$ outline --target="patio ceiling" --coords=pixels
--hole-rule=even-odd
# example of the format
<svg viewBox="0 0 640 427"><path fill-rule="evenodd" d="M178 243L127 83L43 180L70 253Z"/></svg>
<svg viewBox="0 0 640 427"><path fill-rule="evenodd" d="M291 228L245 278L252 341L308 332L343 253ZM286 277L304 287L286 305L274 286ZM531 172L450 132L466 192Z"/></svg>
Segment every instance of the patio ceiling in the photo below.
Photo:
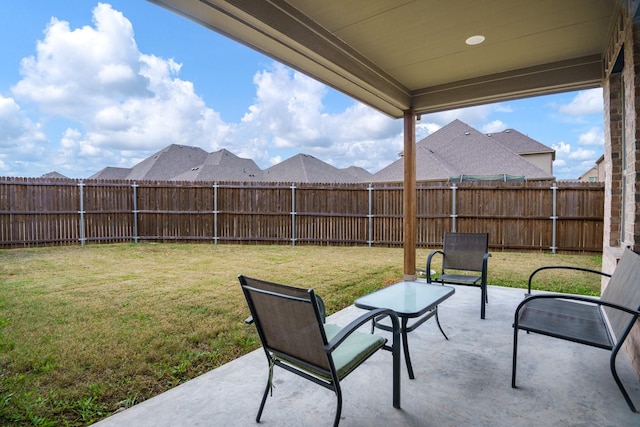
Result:
<svg viewBox="0 0 640 427"><path fill-rule="evenodd" d="M525 97L601 86L606 71L614 64L605 54L619 20L621 0L338 0L150 0L244 44L300 71L368 105L396 118L411 110L419 114ZM467 45L464 40L475 35L484 35L485 41L478 45ZM206 45L201 50L206 56Z"/></svg>

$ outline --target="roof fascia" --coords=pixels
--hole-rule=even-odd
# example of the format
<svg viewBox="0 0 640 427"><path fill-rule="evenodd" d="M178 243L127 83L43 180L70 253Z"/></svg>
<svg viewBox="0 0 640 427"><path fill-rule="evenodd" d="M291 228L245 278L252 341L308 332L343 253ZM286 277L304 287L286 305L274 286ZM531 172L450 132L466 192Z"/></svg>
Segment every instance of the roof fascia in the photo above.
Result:
<svg viewBox="0 0 640 427"><path fill-rule="evenodd" d="M429 88L413 92L413 109L420 114L429 113L489 103L522 98L529 96L550 94L598 87L602 85L604 76L602 59L600 55L589 56L506 72Z"/></svg>

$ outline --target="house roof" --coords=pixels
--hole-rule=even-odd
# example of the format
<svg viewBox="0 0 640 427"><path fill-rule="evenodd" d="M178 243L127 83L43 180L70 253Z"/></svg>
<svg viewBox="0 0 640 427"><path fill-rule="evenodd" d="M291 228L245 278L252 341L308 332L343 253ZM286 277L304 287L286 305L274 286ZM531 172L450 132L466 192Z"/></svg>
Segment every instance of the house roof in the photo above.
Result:
<svg viewBox="0 0 640 427"><path fill-rule="evenodd" d="M69 178L68 177L56 171L52 171L42 175L42 178L65 179Z"/></svg>
<svg viewBox="0 0 640 427"><path fill-rule="evenodd" d="M341 169L341 170L346 172L356 178L357 181L361 182L365 182L369 180L373 177L373 174L361 167L351 166L350 167Z"/></svg>
<svg viewBox="0 0 640 427"><path fill-rule="evenodd" d="M204 163L208 155L206 151L198 147L172 144L132 167L126 179L135 180L170 180L183 173L198 167Z"/></svg>
<svg viewBox="0 0 640 427"><path fill-rule="evenodd" d="M308 154L298 154L263 171L263 181L274 182L294 182L317 183L349 183L360 182L360 180L346 170L337 168Z"/></svg>
<svg viewBox="0 0 640 427"><path fill-rule="evenodd" d="M126 179L131 172L131 168L109 167L105 167L99 171L89 177L89 179L98 179L115 180Z"/></svg>
<svg viewBox="0 0 640 427"><path fill-rule="evenodd" d="M552 153L552 160L555 160L555 150L529 137L514 129L506 129L506 130L488 135L507 148L520 155L536 154L543 153Z"/></svg>
<svg viewBox="0 0 640 427"><path fill-rule="evenodd" d="M172 144L130 168L107 167L92 175L89 179L113 179L175 181L194 181L281 182L327 183L352 183L370 180L373 175L361 167L353 167L339 169L310 155L299 154L263 171L253 160L239 157L226 149L209 153L197 147Z"/></svg>
<svg viewBox="0 0 640 427"><path fill-rule="evenodd" d="M440 1L374 0L150 0L223 34L298 70L360 101L396 118L411 110L418 114L525 97L601 86L604 75L614 67L617 52L623 41L615 36L638 7L638 2L627 0L546 0ZM469 46L464 40L475 35L485 36L484 43ZM206 46L200 46L205 55Z"/></svg>
<svg viewBox="0 0 640 427"><path fill-rule="evenodd" d="M260 181L263 172L253 160L239 157L225 149L208 154L203 164L192 168L184 173L174 176L171 180L184 181L240 181L244 182L251 181Z"/></svg>
<svg viewBox="0 0 640 427"><path fill-rule="evenodd" d="M533 164L495 140L494 138L480 132L460 120L454 121L416 143L416 180L441 180L460 175L502 175L523 176L529 180L552 179L555 178ZM374 175L373 181L402 181L404 177L403 170L403 160L399 159Z"/></svg>

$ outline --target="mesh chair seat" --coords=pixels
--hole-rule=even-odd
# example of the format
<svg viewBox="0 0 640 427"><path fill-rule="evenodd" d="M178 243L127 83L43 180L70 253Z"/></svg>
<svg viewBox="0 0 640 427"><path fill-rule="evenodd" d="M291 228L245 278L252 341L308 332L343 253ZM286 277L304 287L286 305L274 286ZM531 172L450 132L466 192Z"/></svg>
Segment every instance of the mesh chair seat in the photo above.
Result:
<svg viewBox="0 0 640 427"><path fill-rule="evenodd" d="M435 281L440 282L447 283L451 282L452 283L460 283L475 284L482 279L482 276L477 276L461 274L449 274L445 273L438 277Z"/></svg>
<svg viewBox="0 0 640 427"><path fill-rule="evenodd" d="M520 329L566 339L571 341L606 349L611 349L615 343L608 331L607 326L600 307L596 305L586 304L579 304L571 301L560 299L536 299L527 304L521 311L518 325Z"/></svg>

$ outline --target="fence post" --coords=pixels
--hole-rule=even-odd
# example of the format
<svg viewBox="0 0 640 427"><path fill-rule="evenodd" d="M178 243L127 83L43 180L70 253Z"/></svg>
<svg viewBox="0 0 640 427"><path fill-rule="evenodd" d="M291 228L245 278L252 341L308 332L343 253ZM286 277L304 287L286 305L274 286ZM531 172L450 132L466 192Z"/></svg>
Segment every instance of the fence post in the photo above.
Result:
<svg viewBox="0 0 640 427"><path fill-rule="evenodd" d="M553 254L555 254L557 248L556 243L556 239L557 215L557 183L554 183L551 189L553 193L553 200L552 205L553 203L552 210L553 210L551 220L552 218L552 244L551 249Z"/></svg>
<svg viewBox="0 0 640 427"><path fill-rule="evenodd" d="M292 246L295 246L296 237L295 228L296 230L295 217L296 214L295 209L295 183L292 183L291 187L292 195L291 216L291 236Z"/></svg>
<svg viewBox="0 0 640 427"><path fill-rule="evenodd" d="M84 201L83 192L84 184L83 180L78 181L79 193L79 233L80 237L79 238L82 248L85 244L85 236L84 215L85 214L84 207Z"/></svg>
<svg viewBox="0 0 640 427"><path fill-rule="evenodd" d="M373 216L372 212L373 208L372 205L372 201L373 187L371 183L369 183L368 190L368 246L371 247L373 243Z"/></svg>
<svg viewBox="0 0 640 427"><path fill-rule="evenodd" d="M452 212L450 216L451 216L452 220L452 229L451 231L455 233L456 231L456 222L457 214L456 207L457 209L456 202L456 193L457 188L455 184L455 182L451 188L452 192Z"/></svg>
<svg viewBox="0 0 640 427"><path fill-rule="evenodd" d="M138 221L138 217L137 194L137 188L138 186L136 182L134 181L132 185L133 195L133 202L134 234L134 242L137 244L139 240Z"/></svg>
<svg viewBox="0 0 640 427"><path fill-rule="evenodd" d="M214 231L213 229L214 234L213 239L214 237L214 244L217 245L218 243L218 236L217 232L218 226L218 182L215 182L213 187L214 191L214 205L213 209L214 219Z"/></svg>

